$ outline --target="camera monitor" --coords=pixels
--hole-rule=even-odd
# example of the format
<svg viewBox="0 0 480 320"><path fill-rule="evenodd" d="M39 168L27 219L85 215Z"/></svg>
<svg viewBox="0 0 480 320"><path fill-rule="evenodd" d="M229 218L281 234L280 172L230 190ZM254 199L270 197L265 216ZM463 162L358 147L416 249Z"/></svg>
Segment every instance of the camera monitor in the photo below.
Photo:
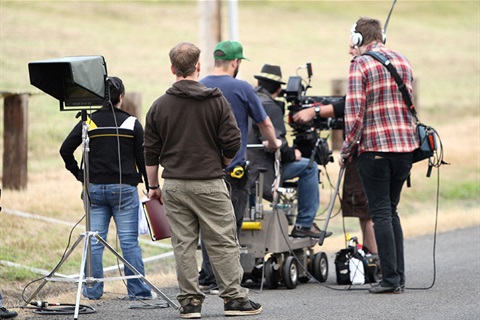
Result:
<svg viewBox="0 0 480 320"><path fill-rule="evenodd" d="M293 76L289 77L287 85L285 91L286 100L289 102L296 100L300 100L300 98L302 94L303 87L302 86L302 78L298 76Z"/></svg>
<svg viewBox="0 0 480 320"><path fill-rule="evenodd" d="M104 105L107 99L106 86L107 71L106 67L106 63L103 56L77 56L31 62L28 65L31 84L39 89L52 96L60 101L60 110L63 111L73 110L98 109Z"/></svg>

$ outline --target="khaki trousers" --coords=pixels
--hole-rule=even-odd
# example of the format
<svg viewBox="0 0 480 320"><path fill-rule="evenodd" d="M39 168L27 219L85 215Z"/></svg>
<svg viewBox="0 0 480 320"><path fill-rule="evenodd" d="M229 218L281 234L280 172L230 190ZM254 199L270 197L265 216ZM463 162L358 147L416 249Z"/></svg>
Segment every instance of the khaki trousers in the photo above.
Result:
<svg viewBox="0 0 480 320"><path fill-rule="evenodd" d="M240 286L243 275L243 270L240 263L240 255L236 229L235 218L229 193L224 179L200 180L189 180L165 179L163 187L163 198L167 216L171 229L177 276L180 292L177 298L182 306L188 303L191 298L196 298L203 302L205 295L199 290L198 279L198 268L196 255L200 231L202 234L202 240L209 256L219 289L221 298L232 299L248 300L248 290Z"/></svg>

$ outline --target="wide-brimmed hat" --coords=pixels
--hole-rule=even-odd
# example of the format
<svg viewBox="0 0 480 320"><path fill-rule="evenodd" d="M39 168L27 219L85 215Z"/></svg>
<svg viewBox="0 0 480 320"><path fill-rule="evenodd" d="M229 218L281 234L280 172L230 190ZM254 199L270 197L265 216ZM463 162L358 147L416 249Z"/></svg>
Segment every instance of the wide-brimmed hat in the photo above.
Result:
<svg viewBox="0 0 480 320"><path fill-rule="evenodd" d="M257 79L270 82L278 84L285 84L285 82L282 82L282 75L280 66L265 64L262 68L260 74L253 77Z"/></svg>
<svg viewBox="0 0 480 320"><path fill-rule="evenodd" d="M231 40L226 40L228 41L223 41L218 43L215 48L214 51L214 59L223 60L228 60L243 59L250 60L243 56L243 48L241 44L239 42ZM215 54L219 51L223 53L222 55Z"/></svg>

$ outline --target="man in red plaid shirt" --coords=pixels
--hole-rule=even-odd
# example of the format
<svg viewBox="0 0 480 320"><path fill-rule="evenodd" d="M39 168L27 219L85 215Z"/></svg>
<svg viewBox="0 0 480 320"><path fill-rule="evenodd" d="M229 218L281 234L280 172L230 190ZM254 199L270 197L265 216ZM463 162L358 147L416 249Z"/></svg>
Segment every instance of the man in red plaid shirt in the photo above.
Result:
<svg viewBox="0 0 480 320"><path fill-rule="evenodd" d="M381 23L377 19L360 18L351 30L351 46L358 51L358 55L351 62L349 73L345 110L345 139L341 152L339 162L342 167L357 147L358 154L358 170L368 200L370 213L373 219L375 234L383 277L382 281L376 286L369 289L371 293L402 293L405 285L405 272L403 238L403 233L397 209L403 184L409 176L412 165L413 150L420 146L415 131L415 124L411 113L404 101L397 85L387 68L372 57L363 53L370 51L376 51L386 56L397 70L411 96L413 78L411 65L403 55L385 47L384 43L385 37L382 31Z"/></svg>

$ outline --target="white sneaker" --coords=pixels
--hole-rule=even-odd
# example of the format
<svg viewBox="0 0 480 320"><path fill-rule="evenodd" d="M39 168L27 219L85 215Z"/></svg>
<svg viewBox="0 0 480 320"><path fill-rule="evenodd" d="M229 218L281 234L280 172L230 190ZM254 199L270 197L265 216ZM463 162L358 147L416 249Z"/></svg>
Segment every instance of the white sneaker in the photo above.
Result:
<svg viewBox="0 0 480 320"><path fill-rule="evenodd" d="M200 286L200 289L203 293L208 294L215 295L219 295L219 289L217 285L215 284L211 284L207 286L203 285Z"/></svg>
<svg viewBox="0 0 480 320"><path fill-rule="evenodd" d="M151 299L154 300L158 298L158 297L157 293L153 290L151 292L152 297L151 295Z"/></svg>

